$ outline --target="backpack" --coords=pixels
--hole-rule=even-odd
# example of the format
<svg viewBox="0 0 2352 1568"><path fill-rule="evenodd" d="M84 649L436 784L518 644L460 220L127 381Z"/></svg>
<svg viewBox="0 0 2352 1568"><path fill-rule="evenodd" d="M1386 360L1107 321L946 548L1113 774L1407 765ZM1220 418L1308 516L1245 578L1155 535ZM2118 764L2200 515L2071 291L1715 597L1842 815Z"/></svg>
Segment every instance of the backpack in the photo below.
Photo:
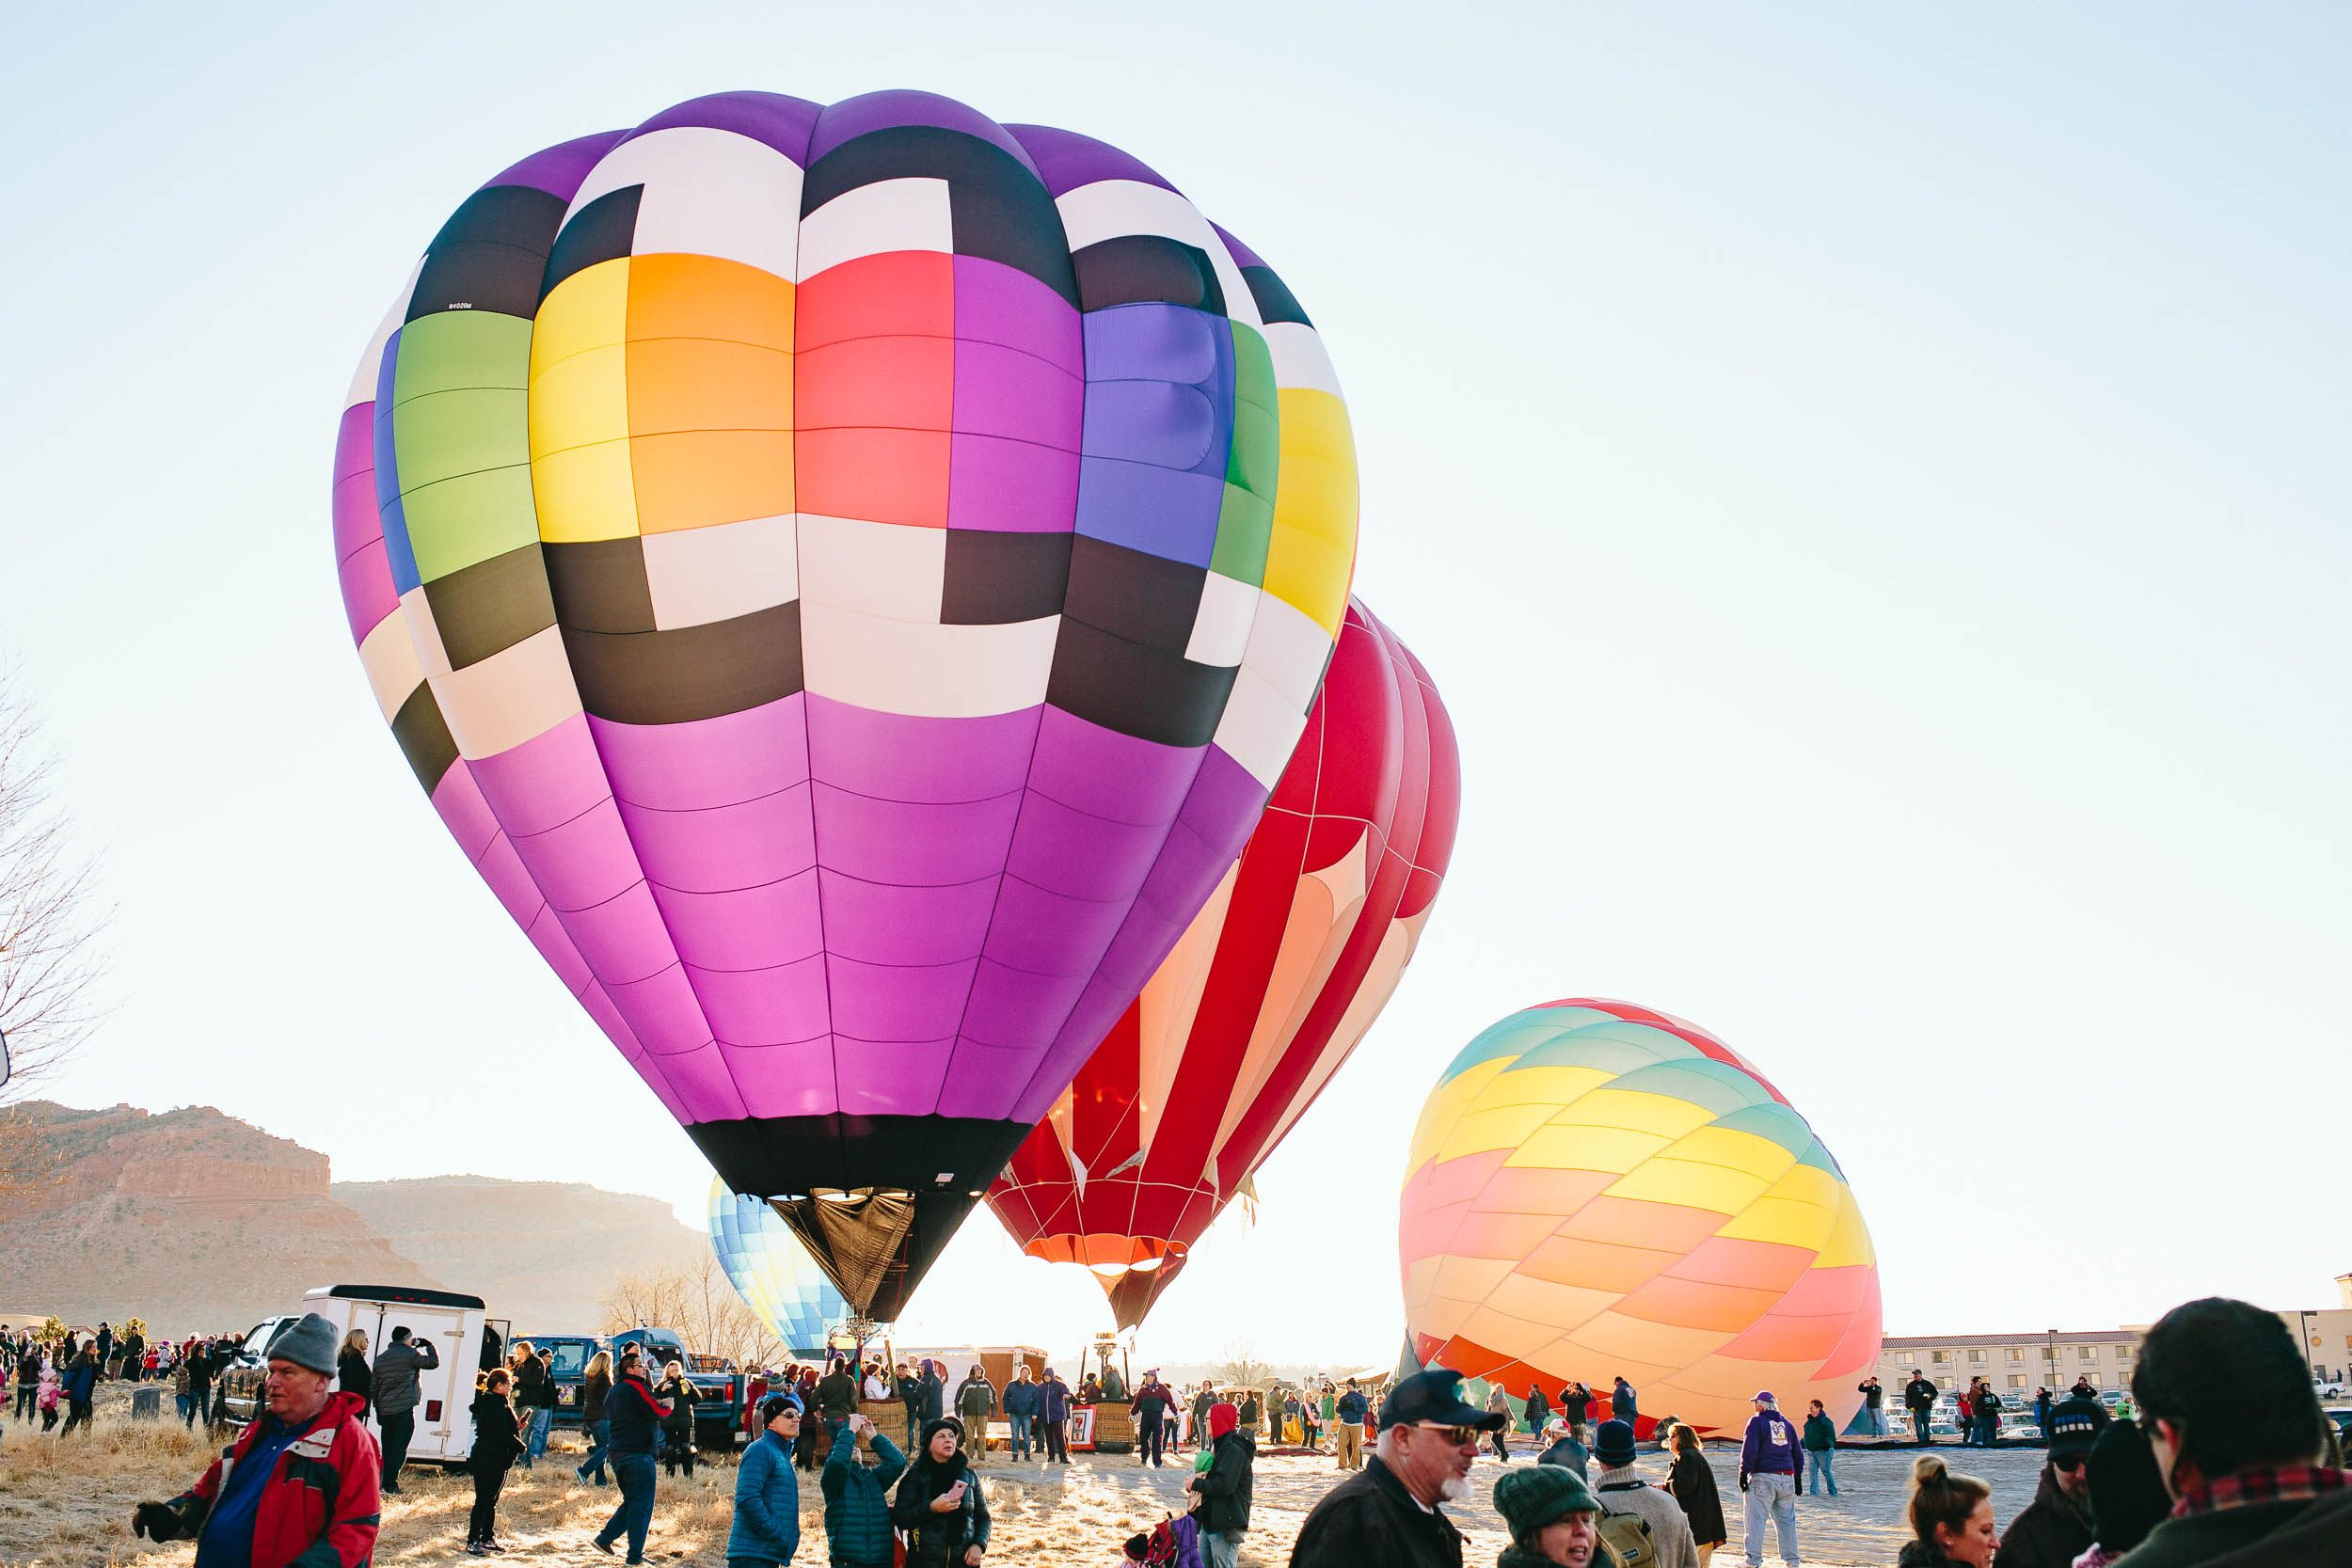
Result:
<svg viewBox="0 0 2352 1568"><path fill-rule="evenodd" d="M1166 1517L1147 1535L1137 1534L1124 1544L1124 1556L1144 1568L1199 1568L1198 1524L1189 1514L1183 1518Z"/></svg>
<svg viewBox="0 0 2352 1568"><path fill-rule="evenodd" d="M1657 1560L1657 1550L1647 1520L1637 1513L1610 1511L1605 1503L1597 1523L1599 1536L1613 1554L1620 1568L1653 1568ZM1629 1490L1646 1483L1636 1481L1630 1485L1611 1487L1602 1490Z"/></svg>

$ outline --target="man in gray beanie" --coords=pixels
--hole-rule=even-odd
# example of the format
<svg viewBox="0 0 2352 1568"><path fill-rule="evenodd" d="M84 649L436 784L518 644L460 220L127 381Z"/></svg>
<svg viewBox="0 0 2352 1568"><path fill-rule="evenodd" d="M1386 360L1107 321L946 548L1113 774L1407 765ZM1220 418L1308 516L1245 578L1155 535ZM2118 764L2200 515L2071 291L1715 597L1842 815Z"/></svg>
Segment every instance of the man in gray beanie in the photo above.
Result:
<svg viewBox="0 0 2352 1568"><path fill-rule="evenodd" d="M1591 1481L1602 1503L1611 1513L1636 1513L1648 1524L1658 1568L1698 1568L1699 1560L1695 1540L1685 1513L1673 1497L1648 1484L1639 1473L1636 1437L1633 1425L1618 1418L1599 1424L1592 1457L1599 1468Z"/></svg>
<svg viewBox="0 0 2352 1568"><path fill-rule="evenodd" d="M169 1502L144 1502L133 1513L134 1532L162 1542L183 1537L198 1538L198 1559L208 1568L285 1568L297 1562L327 1568L363 1568L372 1556L379 1523L380 1453L365 1424L366 1402L354 1392L333 1392L338 1336L328 1320L312 1313L278 1333L267 1347L266 1405L224 1458L216 1459L193 1488Z"/></svg>

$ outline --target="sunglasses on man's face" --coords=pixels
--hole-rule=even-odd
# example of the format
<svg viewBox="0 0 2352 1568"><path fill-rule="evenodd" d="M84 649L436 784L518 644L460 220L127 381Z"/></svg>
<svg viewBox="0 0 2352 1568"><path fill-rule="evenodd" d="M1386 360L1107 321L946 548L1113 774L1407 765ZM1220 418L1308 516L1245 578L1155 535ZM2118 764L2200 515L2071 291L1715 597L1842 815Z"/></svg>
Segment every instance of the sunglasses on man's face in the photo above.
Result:
<svg viewBox="0 0 2352 1568"><path fill-rule="evenodd" d="M2051 1463L2055 1468L2062 1472L2071 1473L2082 1467L2086 1461L2086 1456L2078 1453L2052 1457Z"/></svg>
<svg viewBox="0 0 2352 1568"><path fill-rule="evenodd" d="M1441 1425L1426 1422L1416 1422L1416 1429L1441 1434L1448 1443L1457 1447L1468 1446L1476 1442L1480 1435L1478 1429L1465 1425Z"/></svg>

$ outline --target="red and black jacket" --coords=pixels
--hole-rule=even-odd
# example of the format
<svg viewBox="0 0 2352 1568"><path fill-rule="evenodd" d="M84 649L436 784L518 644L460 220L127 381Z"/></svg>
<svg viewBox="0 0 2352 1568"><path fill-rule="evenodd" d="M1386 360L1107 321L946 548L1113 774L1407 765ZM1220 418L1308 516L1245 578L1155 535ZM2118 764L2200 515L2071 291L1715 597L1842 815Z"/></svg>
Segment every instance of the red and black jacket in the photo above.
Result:
<svg viewBox="0 0 2352 1568"><path fill-rule="evenodd" d="M333 1393L316 1423L279 1454L261 1493L255 1519L251 1568L367 1568L375 1543L380 1520L381 1452L364 1423L365 1401L352 1392ZM199 1534L224 1482L261 1433L262 1423L257 1420L209 1467L194 1488L170 1501L190 1538Z"/></svg>

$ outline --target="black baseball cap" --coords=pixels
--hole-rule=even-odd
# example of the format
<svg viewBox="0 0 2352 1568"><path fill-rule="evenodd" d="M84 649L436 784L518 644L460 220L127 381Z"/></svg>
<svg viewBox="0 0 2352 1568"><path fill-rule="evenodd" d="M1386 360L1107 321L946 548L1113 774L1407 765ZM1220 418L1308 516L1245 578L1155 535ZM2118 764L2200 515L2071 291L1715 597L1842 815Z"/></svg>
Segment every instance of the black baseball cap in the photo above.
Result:
<svg viewBox="0 0 2352 1568"><path fill-rule="evenodd" d="M1467 1426L1487 1431L1500 1431L1509 1418L1502 1412L1490 1412L1468 1402L1462 1396L1460 1373L1438 1366L1403 1379L1391 1388L1380 1409L1380 1429L1427 1422L1450 1426Z"/></svg>

